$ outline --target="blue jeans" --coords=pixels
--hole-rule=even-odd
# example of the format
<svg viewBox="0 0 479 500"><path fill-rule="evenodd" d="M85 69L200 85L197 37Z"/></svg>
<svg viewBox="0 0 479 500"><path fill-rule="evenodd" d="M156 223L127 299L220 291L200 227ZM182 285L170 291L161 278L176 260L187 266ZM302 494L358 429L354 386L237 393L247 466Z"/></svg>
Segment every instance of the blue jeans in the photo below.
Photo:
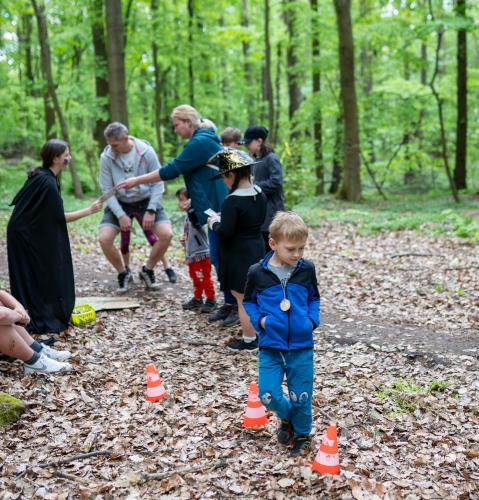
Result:
<svg viewBox="0 0 479 500"><path fill-rule="evenodd" d="M217 276L219 276L219 239L215 232L208 228L208 237L210 248L210 259L212 264L216 270ZM237 304L236 298L232 295L231 291L223 291L225 304Z"/></svg>
<svg viewBox="0 0 479 500"><path fill-rule="evenodd" d="M305 436L310 434L312 427L312 396L314 372L313 349L309 349L289 351L283 351L264 349L259 350L259 391L260 399L267 409L275 412L280 419L285 419L291 422L295 436ZM285 373L288 389L289 399L283 395L282 384Z"/></svg>

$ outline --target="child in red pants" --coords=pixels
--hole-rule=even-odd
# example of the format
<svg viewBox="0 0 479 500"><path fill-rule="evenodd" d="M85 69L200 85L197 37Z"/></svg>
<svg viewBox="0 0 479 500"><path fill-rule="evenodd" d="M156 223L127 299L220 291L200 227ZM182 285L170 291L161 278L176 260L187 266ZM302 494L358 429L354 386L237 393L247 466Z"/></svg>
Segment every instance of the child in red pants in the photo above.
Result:
<svg viewBox="0 0 479 500"><path fill-rule="evenodd" d="M192 279L194 287L194 297L181 305L184 310L200 310L204 313L210 313L216 308L215 293L214 286L211 277L211 263L209 255L209 245L206 233L202 226L199 224L195 213L191 206L191 200L189 199L187 190L184 187L179 189L176 193L179 208L187 214L185 219L184 234L181 241L184 245L189 274ZM207 300L203 303L203 292Z"/></svg>

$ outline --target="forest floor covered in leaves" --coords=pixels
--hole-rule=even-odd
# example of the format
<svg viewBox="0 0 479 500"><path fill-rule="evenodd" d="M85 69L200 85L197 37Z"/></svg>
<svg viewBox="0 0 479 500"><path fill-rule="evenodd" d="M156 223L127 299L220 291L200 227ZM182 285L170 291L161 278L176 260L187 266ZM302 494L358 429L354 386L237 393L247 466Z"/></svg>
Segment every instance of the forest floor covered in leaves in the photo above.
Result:
<svg viewBox="0 0 479 500"><path fill-rule="evenodd" d="M160 291L145 293L137 281L129 294L140 301L141 307L135 310L100 312L94 326L72 329L55 345L73 350L75 373L53 377L24 377L20 364L0 362L0 390L24 400L29 406L21 421L0 431L0 498L157 498L163 495L185 498L294 498L478 498L479 466L479 245L466 245L461 239L425 237L414 231L389 232L359 237L352 226L326 222L311 236L305 256L316 262L322 300L322 325L317 331L314 408L313 449L305 458L293 459L276 441L276 418L264 429L255 432L241 428L249 382L256 380L257 356L226 351L225 344L240 329L223 329L207 322L206 315L181 311L181 302L190 297L191 286L179 256L178 243L170 253L179 276L178 284L169 285L161 271L157 273L162 285ZM116 286L114 273L106 263L93 237L75 232L74 225L70 227L78 296L113 295ZM322 412L332 415L338 422L341 476L324 477L311 473L310 466L328 423ZM150 405L145 399L145 365L153 360L169 394L165 401ZM0 279L8 284L4 242L0 244ZM144 249L135 248L132 268L138 271Z"/></svg>

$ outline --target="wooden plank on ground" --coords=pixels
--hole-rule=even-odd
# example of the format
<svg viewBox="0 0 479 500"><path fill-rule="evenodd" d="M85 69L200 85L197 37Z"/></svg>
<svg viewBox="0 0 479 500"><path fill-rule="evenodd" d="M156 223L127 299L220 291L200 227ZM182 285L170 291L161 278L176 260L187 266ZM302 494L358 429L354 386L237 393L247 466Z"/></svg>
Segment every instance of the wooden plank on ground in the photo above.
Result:
<svg viewBox="0 0 479 500"><path fill-rule="evenodd" d="M111 296L93 296L89 297L76 297L75 306L87 304L91 305L96 311L107 310L128 309L132 309L140 307L140 303L136 300L132 298L125 297Z"/></svg>

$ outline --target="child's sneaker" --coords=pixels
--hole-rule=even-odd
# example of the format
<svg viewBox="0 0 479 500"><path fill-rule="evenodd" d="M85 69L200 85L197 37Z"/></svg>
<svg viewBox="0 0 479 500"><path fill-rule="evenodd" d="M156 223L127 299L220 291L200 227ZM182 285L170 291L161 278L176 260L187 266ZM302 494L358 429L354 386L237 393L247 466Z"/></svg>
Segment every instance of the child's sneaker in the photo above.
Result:
<svg viewBox="0 0 479 500"><path fill-rule="evenodd" d="M207 318L209 322L222 321L227 318L230 313L232 308L232 304L227 304L225 303L211 315Z"/></svg>
<svg viewBox="0 0 479 500"><path fill-rule="evenodd" d="M193 298L188 301L182 304L183 311L184 310L195 310L199 309L203 306L203 302L202 298L198 299Z"/></svg>
<svg viewBox="0 0 479 500"><path fill-rule="evenodd" d="M214 300L207 299L201 308L201 312L204 313L210 313L214 311L216 309L217 305L216 301Z"/></svg>
<svg viewBox="0 0 479 500"><path fill-rule="evenodd" d="M309 436L295 436L293 442L293 447L290 453L290 457L295 457L306 454L310 451L311 447L311 440Z"/></svg>
<svg viewBox="0 0 479 500"><path fill-rule="evenodd" d="M36 373L44 374L60 372L67 372L72 370L73 368L71 364L57 361L48 357L44 353L40 353L39 359L32 365L24 364L24 368L25 374L29 374Z"/></svg>
<svg viewBox="0 0 479 500"><path fill-rule="evenodd" d="M56 361L64 362L71 358L71 356L72 356L70 352L66 350L61 350L63 351L56 350L44 344L41 345L43 345L42 350L41 352L47 356L47 357Z"/></svg>
<svg viewBox="0 0 479 500"><path fill-rule="evenodd" d="M255 340L250 342L247 342L242 338L239 340L228 343L226 347L231 350L236 351L242 351L253 352L258 350L258 343L256 338Z"/></svg>
<svg viewBox="0 0 479 500"><path fill-rule="evenodd" d="M293 429L290 421L282 418L280 426L278 429L277 434L277 439L279 443L285 445L289 444L293 437Z"/></svg>

